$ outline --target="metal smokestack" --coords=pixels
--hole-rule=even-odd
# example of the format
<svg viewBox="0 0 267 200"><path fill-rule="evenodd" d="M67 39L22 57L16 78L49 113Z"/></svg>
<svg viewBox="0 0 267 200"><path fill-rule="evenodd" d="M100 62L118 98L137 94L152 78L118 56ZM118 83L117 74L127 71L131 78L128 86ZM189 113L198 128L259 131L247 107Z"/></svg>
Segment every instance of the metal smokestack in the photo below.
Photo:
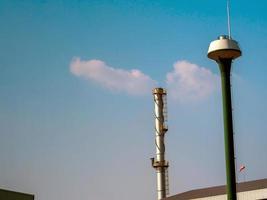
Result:
<svg viewBox="0 0 267 200"><path fill-rule="evenodd" d="M229 37L225 36L220 36L219 38L211 43L208 50L208 58L216 61L219 67L221 76L222 94L223 105L224 127L225 152L227 183L227 196L228 200L237 200L236 193L236 186L235 163L234 150L233 127L232 113L231 92L231 81L230 77L231 71L231 65L233 60L241 56L241 51L239 47L237 42Z"/></svg>
<svg viewBox="0 0 267 200"><path fill-rule="evenodd" d="M169 166L167 161L165 161L165 151L164 136L168 129L166 123L167 118L166 95L166 91L162 88L155 88L153 91L154 100L155 120L155 131L156 137L155 141L156 147L156 158L152 158L152 166L156 169L157 179L157 192L158 200L160 200L166 197L168 188L168 170L167 172L168 166Z"/></svg>

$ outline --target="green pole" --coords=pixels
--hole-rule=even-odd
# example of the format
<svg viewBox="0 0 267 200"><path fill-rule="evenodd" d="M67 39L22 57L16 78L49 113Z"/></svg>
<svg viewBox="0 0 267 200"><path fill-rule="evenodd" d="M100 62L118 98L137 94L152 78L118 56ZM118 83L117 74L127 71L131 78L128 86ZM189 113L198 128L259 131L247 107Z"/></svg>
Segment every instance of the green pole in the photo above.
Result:
<svg viewBox="0 0 267 200"><path fill-rule="evenodd" d="M232 113L231 92L231 83L230 76L232 59L220 59L217 61L220 69L221 75L222 94L223 106L224 129L225 151L226 170L227 182L227 199L230 200L235 200L237 199L236 194L236 184L235 165L234 148L233 127Z"/></svg>

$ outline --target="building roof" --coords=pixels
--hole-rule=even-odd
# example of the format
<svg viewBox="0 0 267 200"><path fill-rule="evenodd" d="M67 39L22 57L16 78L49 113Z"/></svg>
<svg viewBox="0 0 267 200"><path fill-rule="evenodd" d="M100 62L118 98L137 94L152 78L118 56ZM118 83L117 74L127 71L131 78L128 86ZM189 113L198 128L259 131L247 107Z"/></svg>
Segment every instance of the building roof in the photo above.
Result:
<svg viewBox="0 0 267 200"><path fill-rule="evenodd" d="M186 200L190 199L207 197L211 196L222 195L226 194L226 186L224 185L220 186L218 186L200 189L193 190L182 193L166 198L166 200ZM263 189L267 188L267 179L260 179L262 180L257 180L239 183L237 183L237 192L242 192L254 190Z"/></svg>

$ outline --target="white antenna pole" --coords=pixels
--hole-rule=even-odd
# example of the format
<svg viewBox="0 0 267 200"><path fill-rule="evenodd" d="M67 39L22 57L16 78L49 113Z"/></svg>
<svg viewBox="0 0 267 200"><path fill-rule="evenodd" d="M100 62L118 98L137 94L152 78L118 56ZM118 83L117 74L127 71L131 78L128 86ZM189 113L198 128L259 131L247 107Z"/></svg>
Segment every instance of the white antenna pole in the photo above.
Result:
<svg viewBox="0 0 267 200"><path fill-rule="evenodd" d="M230 16L230 0L227 0L227 14L228 28L228 34L230 40L231 38L231 31Z"/></svg>

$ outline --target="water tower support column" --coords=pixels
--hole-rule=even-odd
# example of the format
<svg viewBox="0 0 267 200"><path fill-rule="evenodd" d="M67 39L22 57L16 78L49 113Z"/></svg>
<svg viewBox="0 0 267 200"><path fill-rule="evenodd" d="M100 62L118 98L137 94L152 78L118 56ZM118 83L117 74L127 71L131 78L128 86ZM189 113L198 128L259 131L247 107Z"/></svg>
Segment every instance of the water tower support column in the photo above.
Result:
<svg viewBox="0 0 267 200"><path fill-rule="evenodd" d="M221 77L222 93L223 107L224 125L224 129L225 151L226 170L227 180L227 186L228 200L236 200L236 184L235 167L234 148L233 127L232 113L231 92L231 82L230 78L231 64L232 60L230 59L222 59L218 61L218 64L220 69Z"/></svg>

